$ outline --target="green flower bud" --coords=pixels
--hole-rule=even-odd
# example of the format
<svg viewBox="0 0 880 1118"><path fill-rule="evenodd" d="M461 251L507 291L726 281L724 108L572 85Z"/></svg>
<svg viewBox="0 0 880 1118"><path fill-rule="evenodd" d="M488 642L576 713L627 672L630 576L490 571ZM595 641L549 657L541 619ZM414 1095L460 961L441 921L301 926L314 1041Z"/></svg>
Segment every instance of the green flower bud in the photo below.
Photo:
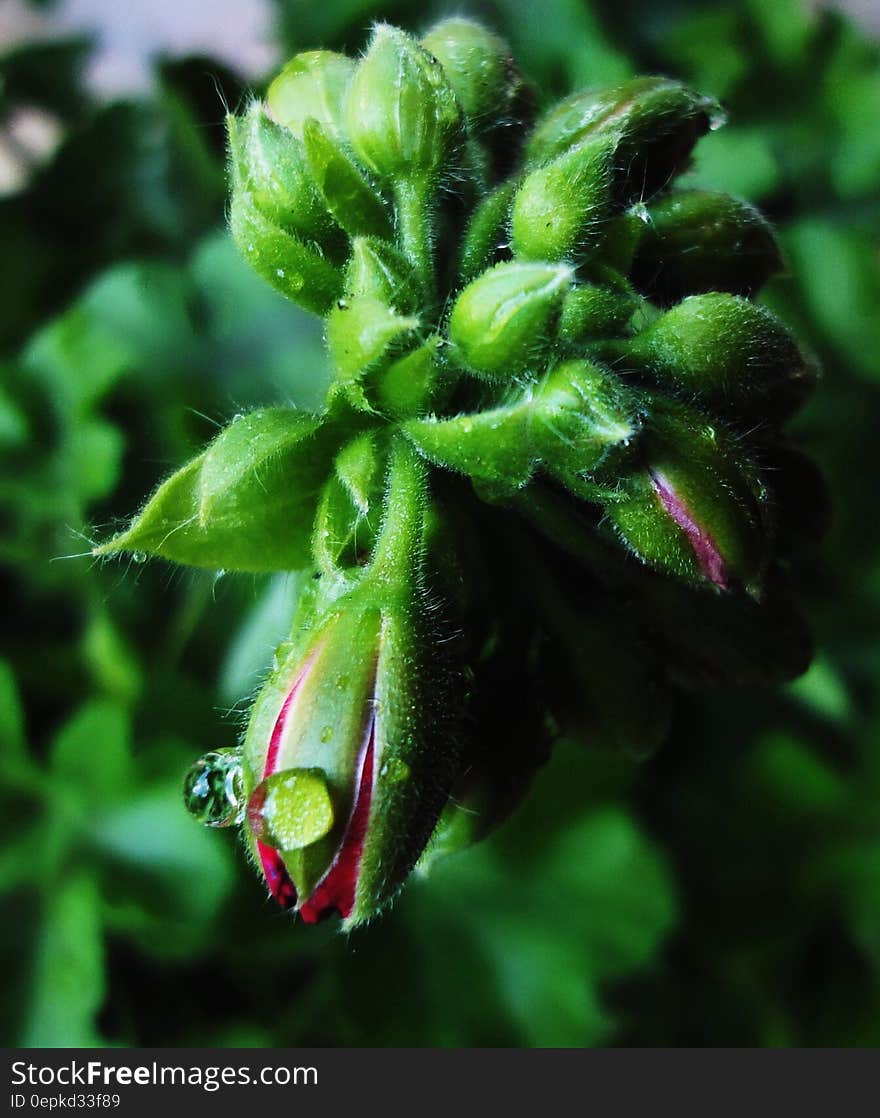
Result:
<svg viewBox="0 0 880 1118"><path fill-rule="evenodd" d="M734 582L756 593L767 561L768 547L762 492L750 463L740 459L722 433L693 414L654 399L650 419L639 439L640 465L627 480L622 497L605 505L605 516L627 546L645 562L695 584L708 584L727 591Z"/></svg>
<svg viewBox="0 0 880 1118"><path fill-rule="evenodd" d="M99 557L123 552L155 556L201 568L256 572L296 569L310 565L309 540L320 486L327 470L338 432L318 418L280 407L256 411L238 418L217 437L207 450L164 482L126 530L92 552Z"/></svg>
<svg viewBox="0 0 880 1118"><path fill-rule="evenodd" d="M332 138L317 120L307 119L303 128L304 153L313 179L327 207L341 227L351 236L365 235L386 238L393 237L392 224L384 202L340 146L338 141Z"/></svg>
<svg viewBox="0 0 880 1118"><path fill-rule="evenodd" d="M324 315L342 292L342 272L327 259L316 245L302 241L265 217L255 206L251 197L245 191L233 194L230 210L230 230L240 252L255 271L279 292L306 309Z"/></svg>
<svg viewBox="0 0 880 1118"><path fill-rule="evenodd" d="M419 305L419 285L412 263L392 244L376 239L358 237L352 241L352 253L346 270L345 291L348 297L367 297L378 300L404 314L417 310Z"/></svg>
<svg viewBox="0 0 880 1118"><path fill-rule="evenodd" d="M697 140L711 127L716 127L724 121L716 101L697 94L677 82L661 77L639 77L608 90L576 93L549 110L539 122L527 141L526 156L529 163L541 164L590 139L603 135L615 138L617 143L615 161L622 197L649 197L665 185L684 167Z"/></svg>
<svg viewBox="0 0 880 1118"><path fill-rule="evenodd" d="M651 205L650 221L645 225L633 265L632 275L637 287L665 303L673 303L687 295L718 291L748 296L754 294L768 279L782 270L784 265L780 247L771 226L753 206L725 194L701 191L673 192Z"/></svg>
<svg viewBox="0 0 880 1118"><path fill-rule="evenodd" d="M355 70L355 62L344 55L322 50L299 53L289 62L270 85L267 97L269 107L274 119L302 139L306 120L315 119L331 137L338 138L343 134L343 109L347 90Z"/></svg>
<svg viewBox="0 0 880 1118"><path fill-rule="evenodd" d="M348 93L346 115L348 135L355 152L368 168L387 181L399 178L413 180L433 179L462 135L461 108L439 62L407 34L386 24L377 24L369 50L359 64Z"/></svg>
<svg viewBox="0 0 880 1118"><path fill-rule="evenodd" d="M519 82L508 43L476 22L462 17L454 17L442 21L433 26L421 40L422 46L440 62L472 128L477 130L491 119L506 115Z"/></svg>
<svg viewBox="0 0 880 1118"><path fill-rule="evenodd" d="M504 262L485 272L465 287L456 301L449 322L449 335L464 366L477 375L491 380L508 379L528 368L545 344L548 326L572 281L573 273L569 266L538 263Z"/></svg>
<svg viewBox="0 0 880 1118"><path fill-rule="evenodd" d="M297 235L319 241L325 240L336 226L318 193L307 165L301 142L288 131L269 119L260 103L254 101L243 118L229 116L227 120L234 191L238 194L246 194L251 205L272 224Z"/></svg>
<svg viewBox="0 0 880 1118"><path fill-rule="evenodd" d="M656 383L690 397L696 394L712 406L762 404L784 413L801 403L816 379L815 366L807 360L787 329L771 311L740 297L718 292L686 298L629 341L617 344L625 360L648 373Z"/></svg>
<svg viewBox="0 0 880 1118"><path fill-rule="evenodd" d="M359 382L367 371L388 353L393 344L419 328L418 318L400 315L382 301L370 296L361 296L347 300L341 300L326 318L326 342L338 379L343 382Z"/></svg>
<svg viewBox="0 0 880 1118"><path fill-rule="evenodd" d="M515 255L530 259L557 261L564 259L598 239L611 206L612 164L616 145L613 137L602 135L581 144L534 170L525 177L514 198L511 217L511 244Z"/></svg>
<svg viewBox="0 0 880 1118"><path fill-rule="evenodd" d="M439 647L432 639L431 619L418 591L425 478L410 453L399 448L393 455L388 492L397 496L396 506L390 498L374 565L353 588L326 602L317 596L298 619L293 641L255 702L243 748L243 782L248 801L246 835L255 860L281 907L295 908L308 924L338 912L347 930L376 914L394 895L421 852L435 824L458 763Z"/></svg>

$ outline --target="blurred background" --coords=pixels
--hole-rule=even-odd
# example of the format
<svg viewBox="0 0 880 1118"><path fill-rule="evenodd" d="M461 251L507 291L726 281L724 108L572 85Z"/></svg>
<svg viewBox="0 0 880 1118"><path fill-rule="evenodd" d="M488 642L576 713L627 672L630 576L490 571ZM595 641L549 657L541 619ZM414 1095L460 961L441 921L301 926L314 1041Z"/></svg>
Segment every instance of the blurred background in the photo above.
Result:
<svg viewBox="0 0 880 1118"><path fill-rule="evenodd" d="M291 52L320 44L357 52L378 15L418 30L450 10L449 3L355 0L0 1L0 505L3 617L0 671L0 943L2 1040L6 1045L643 1046L880 1045L880 438L880 50L880 5L860 0L847 13L793 0L468 0L453 7L484 18L510 38L523 70L550 96L646 71L665 72L723 99L731 122L701 142L689 180L753 200L778 224L792 270L763 296L820 356L826 377L795 425L802 443L821 464L835 495L835 523L820 552L805 563L801 589L819 647L809 675L780 692L717 692L682 704L666 748L643 763L563 743L525 804L493 840L413 881L389 916L353 937L298 925L275 910L230 833L203 831L183 813L181 774L203 750L234 745L248 697L289 621L296 579L194 574L159 564L94 564L87 552L226 420L257 403L316 400L324 372L317 325L249 274L224 234L224 114Z"/></svg>

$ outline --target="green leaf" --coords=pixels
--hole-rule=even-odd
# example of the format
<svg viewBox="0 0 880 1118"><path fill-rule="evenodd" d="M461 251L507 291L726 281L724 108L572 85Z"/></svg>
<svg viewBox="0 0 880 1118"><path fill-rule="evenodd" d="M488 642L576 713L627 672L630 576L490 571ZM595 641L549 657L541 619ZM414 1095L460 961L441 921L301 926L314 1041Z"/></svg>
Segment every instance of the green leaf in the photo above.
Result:
<svg viewBox="0 0 880 1118"><path fill-rule="evenodd" d="M233 422L202 454L163 483L127 530L94 551L97 556L124 551L149 554L192 566L239 571L263 571L295 569L309 564L308 544L319 486L325 475L335 439L332 428L322 427L319 419L282 407L253 412Z"/></svg>
<svg viewBox="0 0 880 1118"><path fill-rule="evenodd" d="M94 877L86 873L80 873L54 883L46 898L47 911L37 940L30 1001L20 1042L25 1047L92 1047L104 1044L95 1028L95 1017L104 999L105 981L99 894Z"/></svg>
<svg viewBox="0 0 880 1118"><path fill-rule="evenodd" d="M51 772L66 792L73 792L89 810L102 808L112 800L124 798L128 794L132 778L129 716L122 707L108 700L91 700L78 710L59 732L54 741L50 756Z"/></svg>

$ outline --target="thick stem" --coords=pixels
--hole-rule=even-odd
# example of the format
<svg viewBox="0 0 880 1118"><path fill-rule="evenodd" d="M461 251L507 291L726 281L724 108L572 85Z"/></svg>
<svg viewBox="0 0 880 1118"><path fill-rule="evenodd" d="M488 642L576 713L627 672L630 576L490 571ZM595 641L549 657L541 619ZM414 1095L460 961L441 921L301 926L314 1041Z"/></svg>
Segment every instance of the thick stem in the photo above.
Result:
<svg viewBox="0 0 880 1118"><path fill-rule="evenodd" d="M433 219L432 204L434 181L430 178L407 178L396 181L394 188L398 227L398 237L401 249L412 263L429 300L434 299L436 282L433 253Z"/></svg>
<svg viewBox="0 0 880 1118"><path fill-rule="evenodd" d="M427 468L425 462L403 436L397 436L392 443L385 496L384 518L371 565L370 576L391 585L412 587L419 575L423 564L425 512L427 496Z"/></svg>

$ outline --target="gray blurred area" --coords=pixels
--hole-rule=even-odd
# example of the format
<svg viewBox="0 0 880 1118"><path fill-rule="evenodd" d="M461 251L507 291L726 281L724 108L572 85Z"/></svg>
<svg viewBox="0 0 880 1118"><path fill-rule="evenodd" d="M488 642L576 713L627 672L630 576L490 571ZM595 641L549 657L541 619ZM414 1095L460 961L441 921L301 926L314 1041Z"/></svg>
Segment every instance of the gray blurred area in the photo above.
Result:
<svg viewBox="0 0 880 1118"><path fill-rule="evenodd" d="M64 0L44 10L33 9L19 0L0 0L0 50L22 41L87 33L95 36L96 48L87 77L94 91L110 96L140 90L150 83L150 60L157 55L207 54L231 65L245 77L259 75L275 63L275 51L271 43L272 6L269 0L111 0Z"/></svg>

